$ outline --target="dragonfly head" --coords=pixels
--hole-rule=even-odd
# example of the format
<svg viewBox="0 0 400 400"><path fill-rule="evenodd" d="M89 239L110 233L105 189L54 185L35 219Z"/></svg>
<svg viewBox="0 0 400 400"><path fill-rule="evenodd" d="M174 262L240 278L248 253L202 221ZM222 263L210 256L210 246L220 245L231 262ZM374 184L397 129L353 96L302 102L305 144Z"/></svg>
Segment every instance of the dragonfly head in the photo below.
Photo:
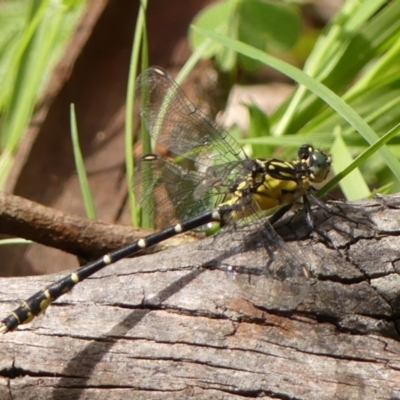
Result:
<svg viewBox="0 0 400 400"><path fill-rule="evenodd" d="M320 150L315 149L312 145L304 145L299 148L298 154L298 158L304 163L308 166L309 176L310 181L314 183L320 183L324 181L327 177L328 173L330 172L332 160L330 156L326 153Z"/></svg>

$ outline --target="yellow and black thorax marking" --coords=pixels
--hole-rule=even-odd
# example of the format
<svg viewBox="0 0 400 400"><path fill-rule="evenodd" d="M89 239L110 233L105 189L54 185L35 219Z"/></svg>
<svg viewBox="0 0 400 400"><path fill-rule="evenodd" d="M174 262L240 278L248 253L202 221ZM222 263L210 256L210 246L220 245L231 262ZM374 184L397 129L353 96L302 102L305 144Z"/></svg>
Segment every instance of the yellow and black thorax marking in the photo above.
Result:
<svg viewBox="0 0 400 400"><path fill-rule="evenodd" d="M233 204L241 202L245 209L245 204L249 202L249 198L256 202L258 206L261 210L272 210L280 206L294 203L311 189L313 188L313 183L319 183L325 180L330 170L331 164L331 158L325 153L319 150L314 149L312 145L304 145L299 149L297 159L290 162L284 161L277 159L262 159L260 158L252 160L251 170L245 178L231 188L232 198L226 203ZM243 209L240 214L249 215L253 211Z"/></svg>

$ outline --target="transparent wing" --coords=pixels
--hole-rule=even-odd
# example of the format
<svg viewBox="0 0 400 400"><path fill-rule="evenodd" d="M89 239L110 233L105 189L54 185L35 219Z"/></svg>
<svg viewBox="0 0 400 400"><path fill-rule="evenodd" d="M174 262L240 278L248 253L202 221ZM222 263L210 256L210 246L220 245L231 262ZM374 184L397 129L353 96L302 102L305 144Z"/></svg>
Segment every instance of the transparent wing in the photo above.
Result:
<svg viewBox="0 0 400 400"><path fill-rule="evenodd" d="M207 167L212 164L226 163L235 160L240 160L248 158L238 143L225 131L220 126L210 119L200 110L196 108L166 71L159 67L153 67L146 70L137 78L136 89L136 95L141 105L141 116L150 134L157 144L166 148L175 154Z"/></svg>
<svg viewBox="0 0 400 400"><path fill-rule="evenodd" d="M272 240L268 227L264 227L259 224L258 240L260 240L262 248L258 249L252 259L252 264L249 266L238 264L238 267L233 268L234 278L241 288L246 297L254 304L270 309L291 310L303 301L309 291L310 287L309 274L306 261L301 253L293 251L278 235ZM252 241L251 235L246 240Z"/></svg>
<svg viewBox="0 0 400 400"><path fill-rule="evenodd" d="M290 310L302 302L310 289L309 273L306 259L302 253L293 251L288 244L283 241L265 217L265 212L259 210L258 206L251 196L243 196L237 208L229 217L221 233L215 237L213 245L216 249L224 249L217 261L218 266L228 271L229 276L237 283L245 297L254 304L264 308L280 310ZM245 209L249 216L241 215Z"/></svg>
<svg viewBox="0 0 400 400"><path fill-rule="evenodd" d="M203 174L186 169L162 157L151 154L142 158L136 167L134 179L135 185L134 189L136 198L142 207L156 223L159 228L191 218L207 211L213 208L222 201L223 196L209 190L200 197L194 195L196 188L200 185L203 180Z"/></svg>
<svg viewBox="0 0 400 400"><path fill-rule="evenodd" d="M154 67L143 72L139 77L137 83L137 95L142 105L141 115L155 143L168 149L177 156L171 161L155 155L148 155L143 158L135 175L135 192L141 204L155 219L159 226L189 219L230 200L234 207L230 214L224 216L222 232L216 236L213 245L221 254L217 261L221 265L226 266L249 300L258 305L272 309L291 309L303 300L309 289L308 273L305 260L301 255L293 252L276 233L268 222L254 200L251 192L254 161L248 159L238 143L226 132L191 103L179 87L162 68ZM246 261L251 251L251 266ZM240 196L235 193L240 183ZM158 220L166 217L166 221L160 222Z"/></svg>
<svg viewBox="0 0 400 400"><path fill-rule="evenodd" d="M191 218L214 208L231 197L231 188L233 188L236 182L241 182L251 171L251 160L232 162L207 168L205 173L193 170L189 170L169 160L154 154L150 154L142 158L135 169L134 186L135 195L140 205L156 223L158 227L162 227Z"/></svg>

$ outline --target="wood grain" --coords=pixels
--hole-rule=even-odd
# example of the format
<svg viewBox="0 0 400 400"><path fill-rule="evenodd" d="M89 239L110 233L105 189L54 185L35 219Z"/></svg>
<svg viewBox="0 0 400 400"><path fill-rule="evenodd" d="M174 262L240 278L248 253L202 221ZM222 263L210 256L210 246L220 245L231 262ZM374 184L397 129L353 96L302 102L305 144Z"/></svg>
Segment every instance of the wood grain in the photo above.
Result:
<svg viewBox="0 0 400 400"><path fill-rule="evenodd" d="M302 303L290 312L264 308L260 303L252 303L236 284L235 280L220 270L208 270L200 267L215 256L216 249L211 238L160 253L123 261L107 268L76 287L72 292L63 296L41 317L16 331L0 336L0 399L215 399L241 398L286 399L400 399L400 356L399 313L400 289L399 263L400 255L400 194L382 199L368 200L341 206L347 217L359 223L320 211L315 213L318 226L340 250L331 249L315 232L309 236L300 219L291 225L285 225L280 232L290 242L288 246L306 256L312 276L310 290ZM58 274L37 277L19 278L0 279L0 315L5 316L21 300L62 275Z"/></svg>

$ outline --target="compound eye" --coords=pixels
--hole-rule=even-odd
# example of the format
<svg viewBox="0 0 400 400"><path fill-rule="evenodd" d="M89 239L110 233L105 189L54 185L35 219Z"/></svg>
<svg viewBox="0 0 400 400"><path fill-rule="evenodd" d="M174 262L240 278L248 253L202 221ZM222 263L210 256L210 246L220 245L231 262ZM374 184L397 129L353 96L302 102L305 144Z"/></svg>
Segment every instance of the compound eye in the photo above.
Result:
<svg viewBox="0 0 400 400"><path fill-rule="evenodd" d="M309 159L310 155L311 154L315 151L314 150L313 146L306 144L300 147L298 151L298 159L302 160L306 160Z"/></svg>
<svg viewBox="0 0 400 400"><path fill-rule="evenodd" d="M330 171L331 163L331 158L326 154L320 151L316 150L311 154L310 159L310 180L317 183L324 181Z"/></svg>

